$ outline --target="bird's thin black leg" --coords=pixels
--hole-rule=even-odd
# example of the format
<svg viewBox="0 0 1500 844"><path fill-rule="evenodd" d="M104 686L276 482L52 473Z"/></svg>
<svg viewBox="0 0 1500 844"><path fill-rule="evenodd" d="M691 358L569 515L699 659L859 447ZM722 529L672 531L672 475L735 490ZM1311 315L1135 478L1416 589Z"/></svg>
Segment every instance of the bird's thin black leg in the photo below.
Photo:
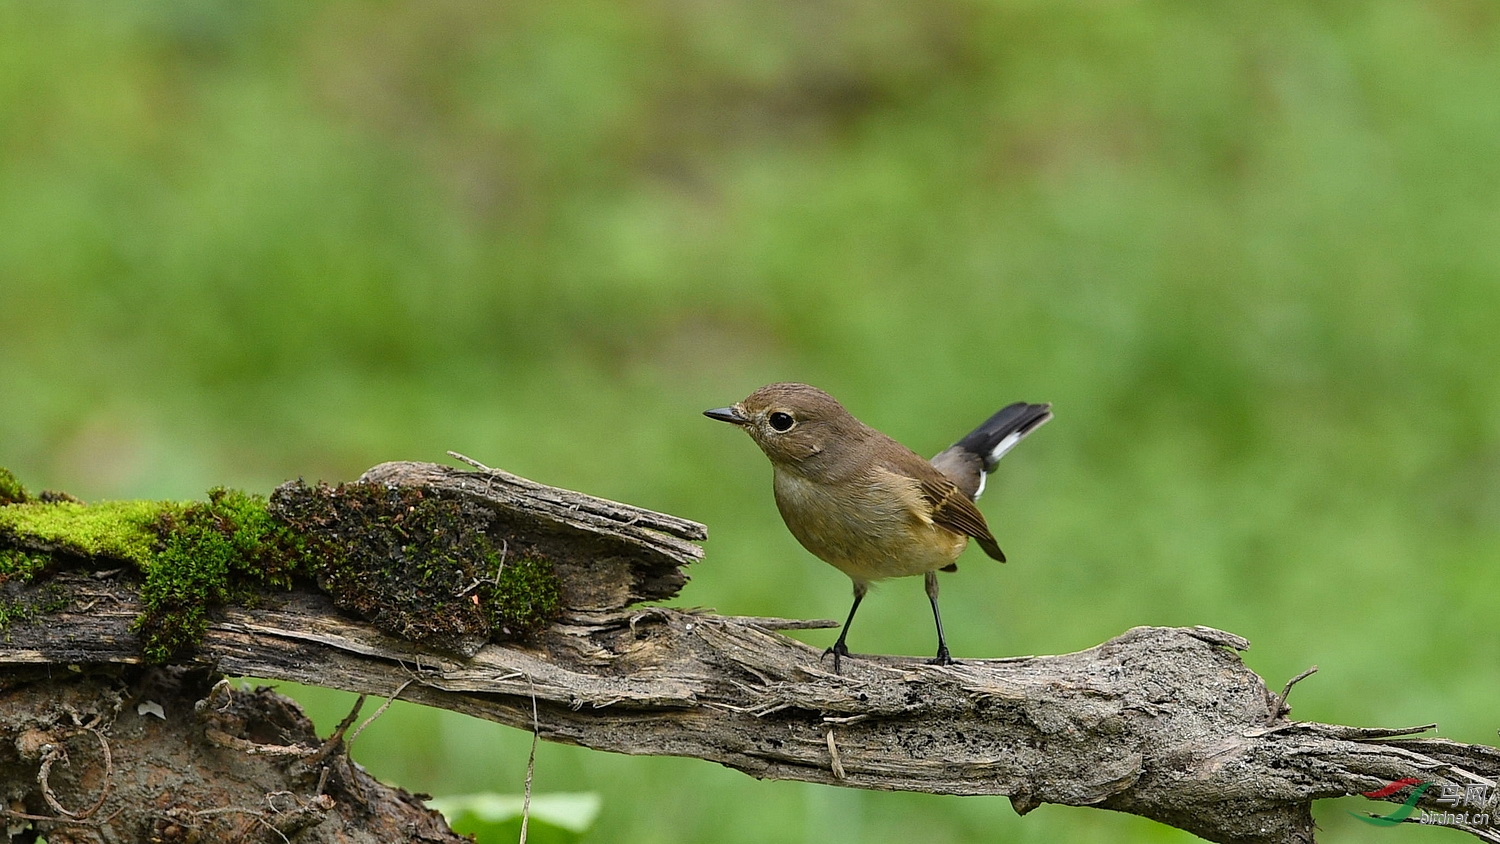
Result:
<svg viewBox="0 0 1500 844"><path fill-rule="evenodd" d="M854 596L851 608L838 638L834 644L824 652L822 656L833 655L833 665L835 673L840 673L841 657L847 657L849 653L846 643L846 639L849 627L860 604L868 589L868 584L858 581L854 582Z"/></svg>
<svg viewBox="0 0 1500 844"><path fill-rule="evenodd" d="M935 658L931 660L931 664L948 665L953 663L945 639L944 631L939 609L938 600L939 589L936 571L925 573L925 586L932 608L935 621L938 639L938 650Z"/></svg>

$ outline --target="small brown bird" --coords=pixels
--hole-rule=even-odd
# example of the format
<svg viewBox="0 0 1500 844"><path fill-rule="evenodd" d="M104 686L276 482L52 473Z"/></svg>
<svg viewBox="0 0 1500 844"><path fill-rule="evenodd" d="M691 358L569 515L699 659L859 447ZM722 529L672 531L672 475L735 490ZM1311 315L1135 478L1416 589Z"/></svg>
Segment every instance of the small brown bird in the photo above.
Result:
<svg viewBox="0 0 1500 844"><path fill-rule="evenodd" d="M955 560L973 537L990 557L1002 562L1006 560L975 503L997 461L1027 435L1051 418L1050 404L1014 403L1004 408L929 462L889 437L861 423L828 393L801 383L775 383L762 387L734 406L704 411L707 417L742 426L772 462L776 505L790 531L806 549L852 578L854 600L838 640L825 654L833 653L835 672L848 652L846 641L849 626L872 581L923 574L938 633L936 664L951 664L939 610L936 571L956 571Z"/></svg>

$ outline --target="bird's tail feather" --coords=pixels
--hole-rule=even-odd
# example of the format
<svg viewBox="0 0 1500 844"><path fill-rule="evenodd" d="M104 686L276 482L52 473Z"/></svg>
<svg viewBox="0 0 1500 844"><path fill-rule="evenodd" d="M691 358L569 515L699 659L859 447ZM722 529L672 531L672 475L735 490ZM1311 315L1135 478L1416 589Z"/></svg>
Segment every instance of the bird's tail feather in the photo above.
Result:
<svg viewBox="0 0 1500 844"><path fill-rule="evenodd" d="M1018 402L1004 407L955 444L953 448L966 451L980 458L986 473L992 471L999 460L1026 436L1052 418L1050 404L1033 404Z"/></svg>

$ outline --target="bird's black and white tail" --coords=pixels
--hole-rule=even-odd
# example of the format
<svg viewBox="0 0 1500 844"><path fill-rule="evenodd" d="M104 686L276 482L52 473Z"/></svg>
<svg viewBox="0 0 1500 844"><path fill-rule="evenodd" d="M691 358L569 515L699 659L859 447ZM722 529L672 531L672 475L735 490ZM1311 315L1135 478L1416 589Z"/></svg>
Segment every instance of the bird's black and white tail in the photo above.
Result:
<svg viewBox="0 0 1500 844"><path fill-rule="evenodd" d="M986 473L992 471L999 460L1026 436L1052 418L1050 404L1032 404L1016 402L1000 410L973 431L961 439L955 446L980 457Z"/></svg>
<svg viewBox="0 0 1500 844"><path fill-rule="evenodd" d="M984 491L986 476L1006 453L1033 431L1052 418L1050 403L1034 404L1019 402L1004 407L951 447L933 458L932 463L951 478L974 500Z"/></svg>

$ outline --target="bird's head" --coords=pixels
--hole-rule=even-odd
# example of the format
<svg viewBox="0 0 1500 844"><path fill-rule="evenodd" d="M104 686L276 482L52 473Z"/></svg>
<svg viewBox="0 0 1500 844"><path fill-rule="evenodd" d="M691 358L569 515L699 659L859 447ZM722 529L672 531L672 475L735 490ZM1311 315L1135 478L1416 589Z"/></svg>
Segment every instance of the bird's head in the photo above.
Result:
<svg viewBox="0 0 1500 844"><path fill-rule="evenodd" d="M857 442L868 430L829 394L807 384L783 382L763 386L735 405L704 411L707 417L741 426L774 464L790 468L797 467L826 454L832 444Z"/></svg>

